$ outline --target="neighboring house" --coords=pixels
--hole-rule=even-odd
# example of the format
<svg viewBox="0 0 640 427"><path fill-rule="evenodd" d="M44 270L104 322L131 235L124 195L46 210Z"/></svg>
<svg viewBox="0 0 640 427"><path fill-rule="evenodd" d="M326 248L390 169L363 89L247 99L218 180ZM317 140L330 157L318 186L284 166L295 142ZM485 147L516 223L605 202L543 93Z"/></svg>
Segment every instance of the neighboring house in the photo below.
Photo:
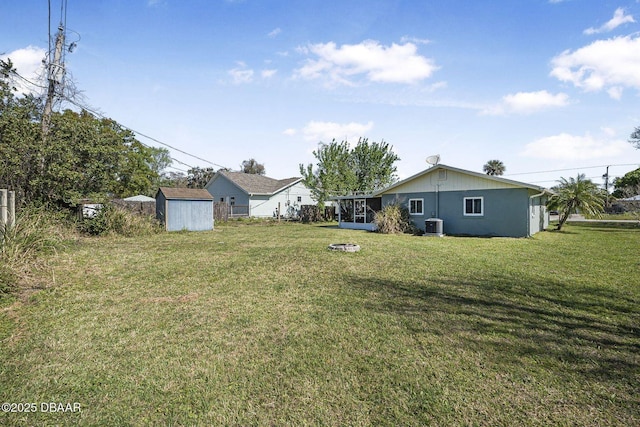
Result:
<svg viewBox="0 0 640 427"><path fill-rule="evenodd" d="M302 178L289 178L279 180L260 175L238 172L219 171L211 179L204 188L212 195L216 203L226 203L231 207L233 215L240 216L263 217L275 217L279 214L285 217L298 217L301 205L316 204L311 197L311 192L302 182Z"/></svg>
<svg viewBox="0 0 640 427"><path fill-rule="evenodd" d="M426 220L437 218L441 220L442 232L450 235L528 237L548 227L549 221L546 205L547 198L551 193L542 187L538 186L443 165L437 165L370 195L339 197L340 207L339 225L343 228L374 230L373 217L374 212L391 203L398 202L408 208L413 222L419 229L426 230Z"/></svg>
<svg viewBox="0 0 640 427"><path fill-rule="evenodd" d="M156 218L161 221L167 231L178 231L182 230L195 231L213 230L213 198L205 189L174 188L160 187L156 195Z"/></svg>

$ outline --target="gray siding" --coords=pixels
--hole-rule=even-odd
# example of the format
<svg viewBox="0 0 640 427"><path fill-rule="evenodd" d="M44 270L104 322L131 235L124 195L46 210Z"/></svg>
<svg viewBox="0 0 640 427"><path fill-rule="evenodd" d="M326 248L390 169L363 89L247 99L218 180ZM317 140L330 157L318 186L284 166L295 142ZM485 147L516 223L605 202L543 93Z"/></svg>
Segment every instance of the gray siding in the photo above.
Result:
<svg viewBox="0 0 640 427"><path fill-rule="evenodd" d="M200 201L186 200L168 200L167 231L177 231L185 229L191 231L204 231L213 229L213 204L211 200Z"/></svg>
<svg viewBox="0 0 640 427"><path fill-rule="evenodd" d="M433 192L417 193L389 194L382 196L383 206L393 202L397 199L406 206L410 199L424 199L424 214L412 216L414 224L421 229L425 230L425 220L432 217L443 219L443 233L451 235L492 236L513 237L526 237L540 230L533 227L529 218L529 190L524 188L501 189ZM464 216L464 201L465 197L483 197L483 216Z"/></svg>
<svg viewBox="0 0 640 427"><path fill-rule="evenodd" d="M234 197L234 205L248 206L250 203L248 194L231 182L226 177L220 176L206 189L213 197L215 203L223 201L223 202L230 203L231 197Z"/></svg>
<svg viewBox="0 0 640 427"><path fill-rule="evenodd" d="M213 204L212 200L189 200L171 199L167 200L162 193L159 193L156 203L156 217L164 224L167 231L178 231L182 230L195 231L204 231L213 229Z"/></svg>

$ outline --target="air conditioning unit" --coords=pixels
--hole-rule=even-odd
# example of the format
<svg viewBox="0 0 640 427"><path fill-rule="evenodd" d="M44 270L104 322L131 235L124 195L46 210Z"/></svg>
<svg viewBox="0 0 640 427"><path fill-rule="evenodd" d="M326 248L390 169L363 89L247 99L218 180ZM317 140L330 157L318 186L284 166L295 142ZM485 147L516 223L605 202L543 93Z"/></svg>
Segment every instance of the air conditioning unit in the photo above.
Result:
<svg viewBox="0 0 640 427"><path fill-rule="evenodd" d="M443 236L443 220L438 218L430 218L425 220L425 236Z"/></svg>

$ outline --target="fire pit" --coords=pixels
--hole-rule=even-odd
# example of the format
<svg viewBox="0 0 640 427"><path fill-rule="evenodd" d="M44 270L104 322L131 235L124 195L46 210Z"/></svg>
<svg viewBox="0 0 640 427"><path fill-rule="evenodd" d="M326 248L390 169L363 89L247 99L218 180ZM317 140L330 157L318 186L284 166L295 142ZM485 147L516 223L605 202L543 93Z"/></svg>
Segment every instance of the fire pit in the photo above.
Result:
<svg viewBox="0 0 640 427"><path fill-rule="evenodd" d="M356 252L360 250L360 246L356 244L348 243L340 243L336 244L330 244L328 247L329 250L335 251Z"/></svg>

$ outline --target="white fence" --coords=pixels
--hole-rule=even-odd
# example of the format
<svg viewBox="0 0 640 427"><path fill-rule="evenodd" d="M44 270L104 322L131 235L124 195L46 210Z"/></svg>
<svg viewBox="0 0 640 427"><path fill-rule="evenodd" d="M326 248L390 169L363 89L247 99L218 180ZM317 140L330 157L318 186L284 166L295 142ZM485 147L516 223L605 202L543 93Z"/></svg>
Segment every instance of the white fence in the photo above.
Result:
<svg viewBox="0 0 640 427"><path fill-rule="evenodd" d="M15 191L9 191L6 189L0 189L0 230L1 230L15 226Z"/></svg>

